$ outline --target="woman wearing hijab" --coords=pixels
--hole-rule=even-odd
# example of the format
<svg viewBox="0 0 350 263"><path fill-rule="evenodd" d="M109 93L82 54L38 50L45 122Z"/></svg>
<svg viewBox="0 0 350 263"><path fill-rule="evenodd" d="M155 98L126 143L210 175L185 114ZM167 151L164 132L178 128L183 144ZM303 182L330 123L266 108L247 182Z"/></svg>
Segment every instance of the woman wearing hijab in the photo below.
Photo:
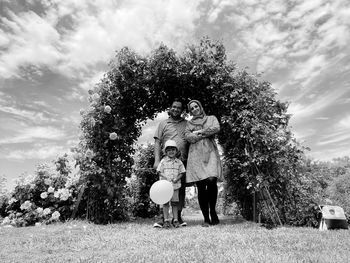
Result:
<svg viewBox="0 0 350 263"><path fill-rule="evenodd" d="M218 192L217 183L217 178L220 178L222 174L222 168L219 154L217 146L214 140L214 135L219 132L220 126L216 117L212 115L207 117L200 102L196 100L191 100L188 104L188 109L193 118L187 122L185 133L185 138L190 144L188 156L186 179L186 183L195 183L198 190L198 199L200 208L204 217L204 222L201 226L208 227L210 224L213 225L219 224L219 220L215 209L216 205Z"/></svg>

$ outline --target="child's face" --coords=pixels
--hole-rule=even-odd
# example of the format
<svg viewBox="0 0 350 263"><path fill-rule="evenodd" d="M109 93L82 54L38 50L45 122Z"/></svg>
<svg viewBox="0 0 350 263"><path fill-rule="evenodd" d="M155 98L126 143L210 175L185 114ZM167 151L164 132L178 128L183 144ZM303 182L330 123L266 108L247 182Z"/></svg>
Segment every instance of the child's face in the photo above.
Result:
<svg viewBox="0 0 350 263"><path fill-rule="evenodd" d="M175 157L177 152L177 148L175 147L167 147L166 151L166 155L171 158L174 158Z"/></svg>

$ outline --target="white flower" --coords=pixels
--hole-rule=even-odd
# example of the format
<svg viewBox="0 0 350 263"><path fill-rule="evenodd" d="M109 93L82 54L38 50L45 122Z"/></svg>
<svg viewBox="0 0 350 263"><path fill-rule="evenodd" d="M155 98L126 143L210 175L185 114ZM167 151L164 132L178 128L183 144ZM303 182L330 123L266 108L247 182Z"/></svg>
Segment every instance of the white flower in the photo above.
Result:
<svg viewBox="0 0 350 263"><path fill-rule="evenodd" d="M46 199L48 196L47 192L42 192L40 195L40 196L42 199Z"/></svg>
<svg viewBox="0 0 350 263"><path fill-rule="evenodd" d="M54 195L56 198L60 198L61 201L66 201L71 195L71 194L68 189L64 188L60 188L62 189L58 189L55 193Z"/></svg>
<svg viewBox="0 0 350 263"><path fill-rule="evenodd" d="M5 217L2 222L1 225L7 225L11 223L11 219L10 221L9 217Z"/></svg>
<svg viewBox="0 0 350 263"><path fill-rule="evenodd" d="M45 215L49 215L51 213L51 209L49 208L45 208L43 211L44 216Z"/></svg>
<svg viewBox="0 0 350 263"><path fill-rule="evenodd" d="M50 186L47 191L49 193L53 193L55 189L54 188Z"/></svg>
<svg viewBox="0 0 350 263"><path fill-rule="evenodd" d="M42 207L38 207L36 210L36 211L38 214L42 214L43 212L43 208Z"/></svg>
<svg viewBox="0 0 350 263"><path fill-rule="evenodd" d="M44 180L44 183L47 185L51 185L52 184L52 180L47 178L47 179Z"/></svg>
<svg viewBox="0 0 350 263"><path fill-rule="evenodd" d="M60 213L57 211L56 211L52 214L51 219L54 220L58 220L60 216Z"/></svg>
<svg viewBox="0 0 350 263"><path fill-rule="evenodd" d="M60 200L65 201L70 197L70 193L68 189L60 189L61 191L60 196Z"/></svg>
<svg viewBox="0 0 350 263"><path fill-rule="evenodd" d="M92 99L97 100L100 98L100 95L96 93L95 92L92 96Z"/></svg>
<svg viewBox="0 0 350 263"><path fill-rule="evenodd" d="M92 128L94 125L95 127L96 122L94 118L91 118L90 120Z"/></svg>
<svg viewBox="0 0 350 263"><path fill-rule="evenodd" d="M86 157L88 158L92 158L93 156L94 155L92 150L88 149L85 154Z"/></svg>
<svg viewBox="0 0 350 263"><path fill-rule="evenodd" d="M118 138L118 135L114 132L113 132L109 134L109 138L110 140L114 140Z"/></svg>
<svg viewBox="0 0 350 263"><path fill-rule="evenodd" d="M21 210L27 210L31 208L32 204L29 200L26 200L20 207Z"/></svg>
<svg viewBox="0 0 350 263"><path fill-rule="evenodd" d="M55 191L54 193L54 197L57 198L59 198L60 194L59 191Z"/></svg>
<svg viewBox="0 0 350 263"><path fill-rule="evenodd" d="M105 105L104 112L109 113L110 113L112 109L111 108L111 107L107 105L106 107Z"/></svg>
<svg viewBox="0 0 350 263"><path fill-rule="evenodd" d="M8 203L9 203L10 206L11 204L17 202L18 200L14 198L11 198Z"/></svg>

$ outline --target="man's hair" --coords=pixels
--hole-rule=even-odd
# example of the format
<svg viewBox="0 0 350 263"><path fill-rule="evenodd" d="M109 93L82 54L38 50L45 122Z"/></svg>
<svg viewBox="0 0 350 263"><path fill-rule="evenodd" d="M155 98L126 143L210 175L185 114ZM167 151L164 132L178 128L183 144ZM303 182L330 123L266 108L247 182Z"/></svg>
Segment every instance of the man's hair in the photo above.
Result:
<svg viewBox="0 0 350 263"><path fill-rule="evenodd" d="M186 109L185 108L183 100L180 98L177 98L173 99L172 105L174 102L180 102L182 106L182 110Z"/></svg>

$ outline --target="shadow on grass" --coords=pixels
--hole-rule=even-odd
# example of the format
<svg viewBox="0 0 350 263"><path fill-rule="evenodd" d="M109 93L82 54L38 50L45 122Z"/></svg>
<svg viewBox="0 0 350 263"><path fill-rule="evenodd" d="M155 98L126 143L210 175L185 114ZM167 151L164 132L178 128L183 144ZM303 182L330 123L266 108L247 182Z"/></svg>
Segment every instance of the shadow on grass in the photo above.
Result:
<svg viewBox="0 0 350 263"><path fill-rule="evenodd" d="M231 225L242 224L246 222L247 222L244 218L231 215L219 215L220 224L218 225ZM192 214L190 215L184 215L184 217L183 217L187 224L187 227L198 226L199 226L203 223L203 219L201 214ZM148 225L153 228L154 223L158 222L162 222L160 217L155 217L153 218L136 218L124 223L132 223L140 225Z"/></svg>

